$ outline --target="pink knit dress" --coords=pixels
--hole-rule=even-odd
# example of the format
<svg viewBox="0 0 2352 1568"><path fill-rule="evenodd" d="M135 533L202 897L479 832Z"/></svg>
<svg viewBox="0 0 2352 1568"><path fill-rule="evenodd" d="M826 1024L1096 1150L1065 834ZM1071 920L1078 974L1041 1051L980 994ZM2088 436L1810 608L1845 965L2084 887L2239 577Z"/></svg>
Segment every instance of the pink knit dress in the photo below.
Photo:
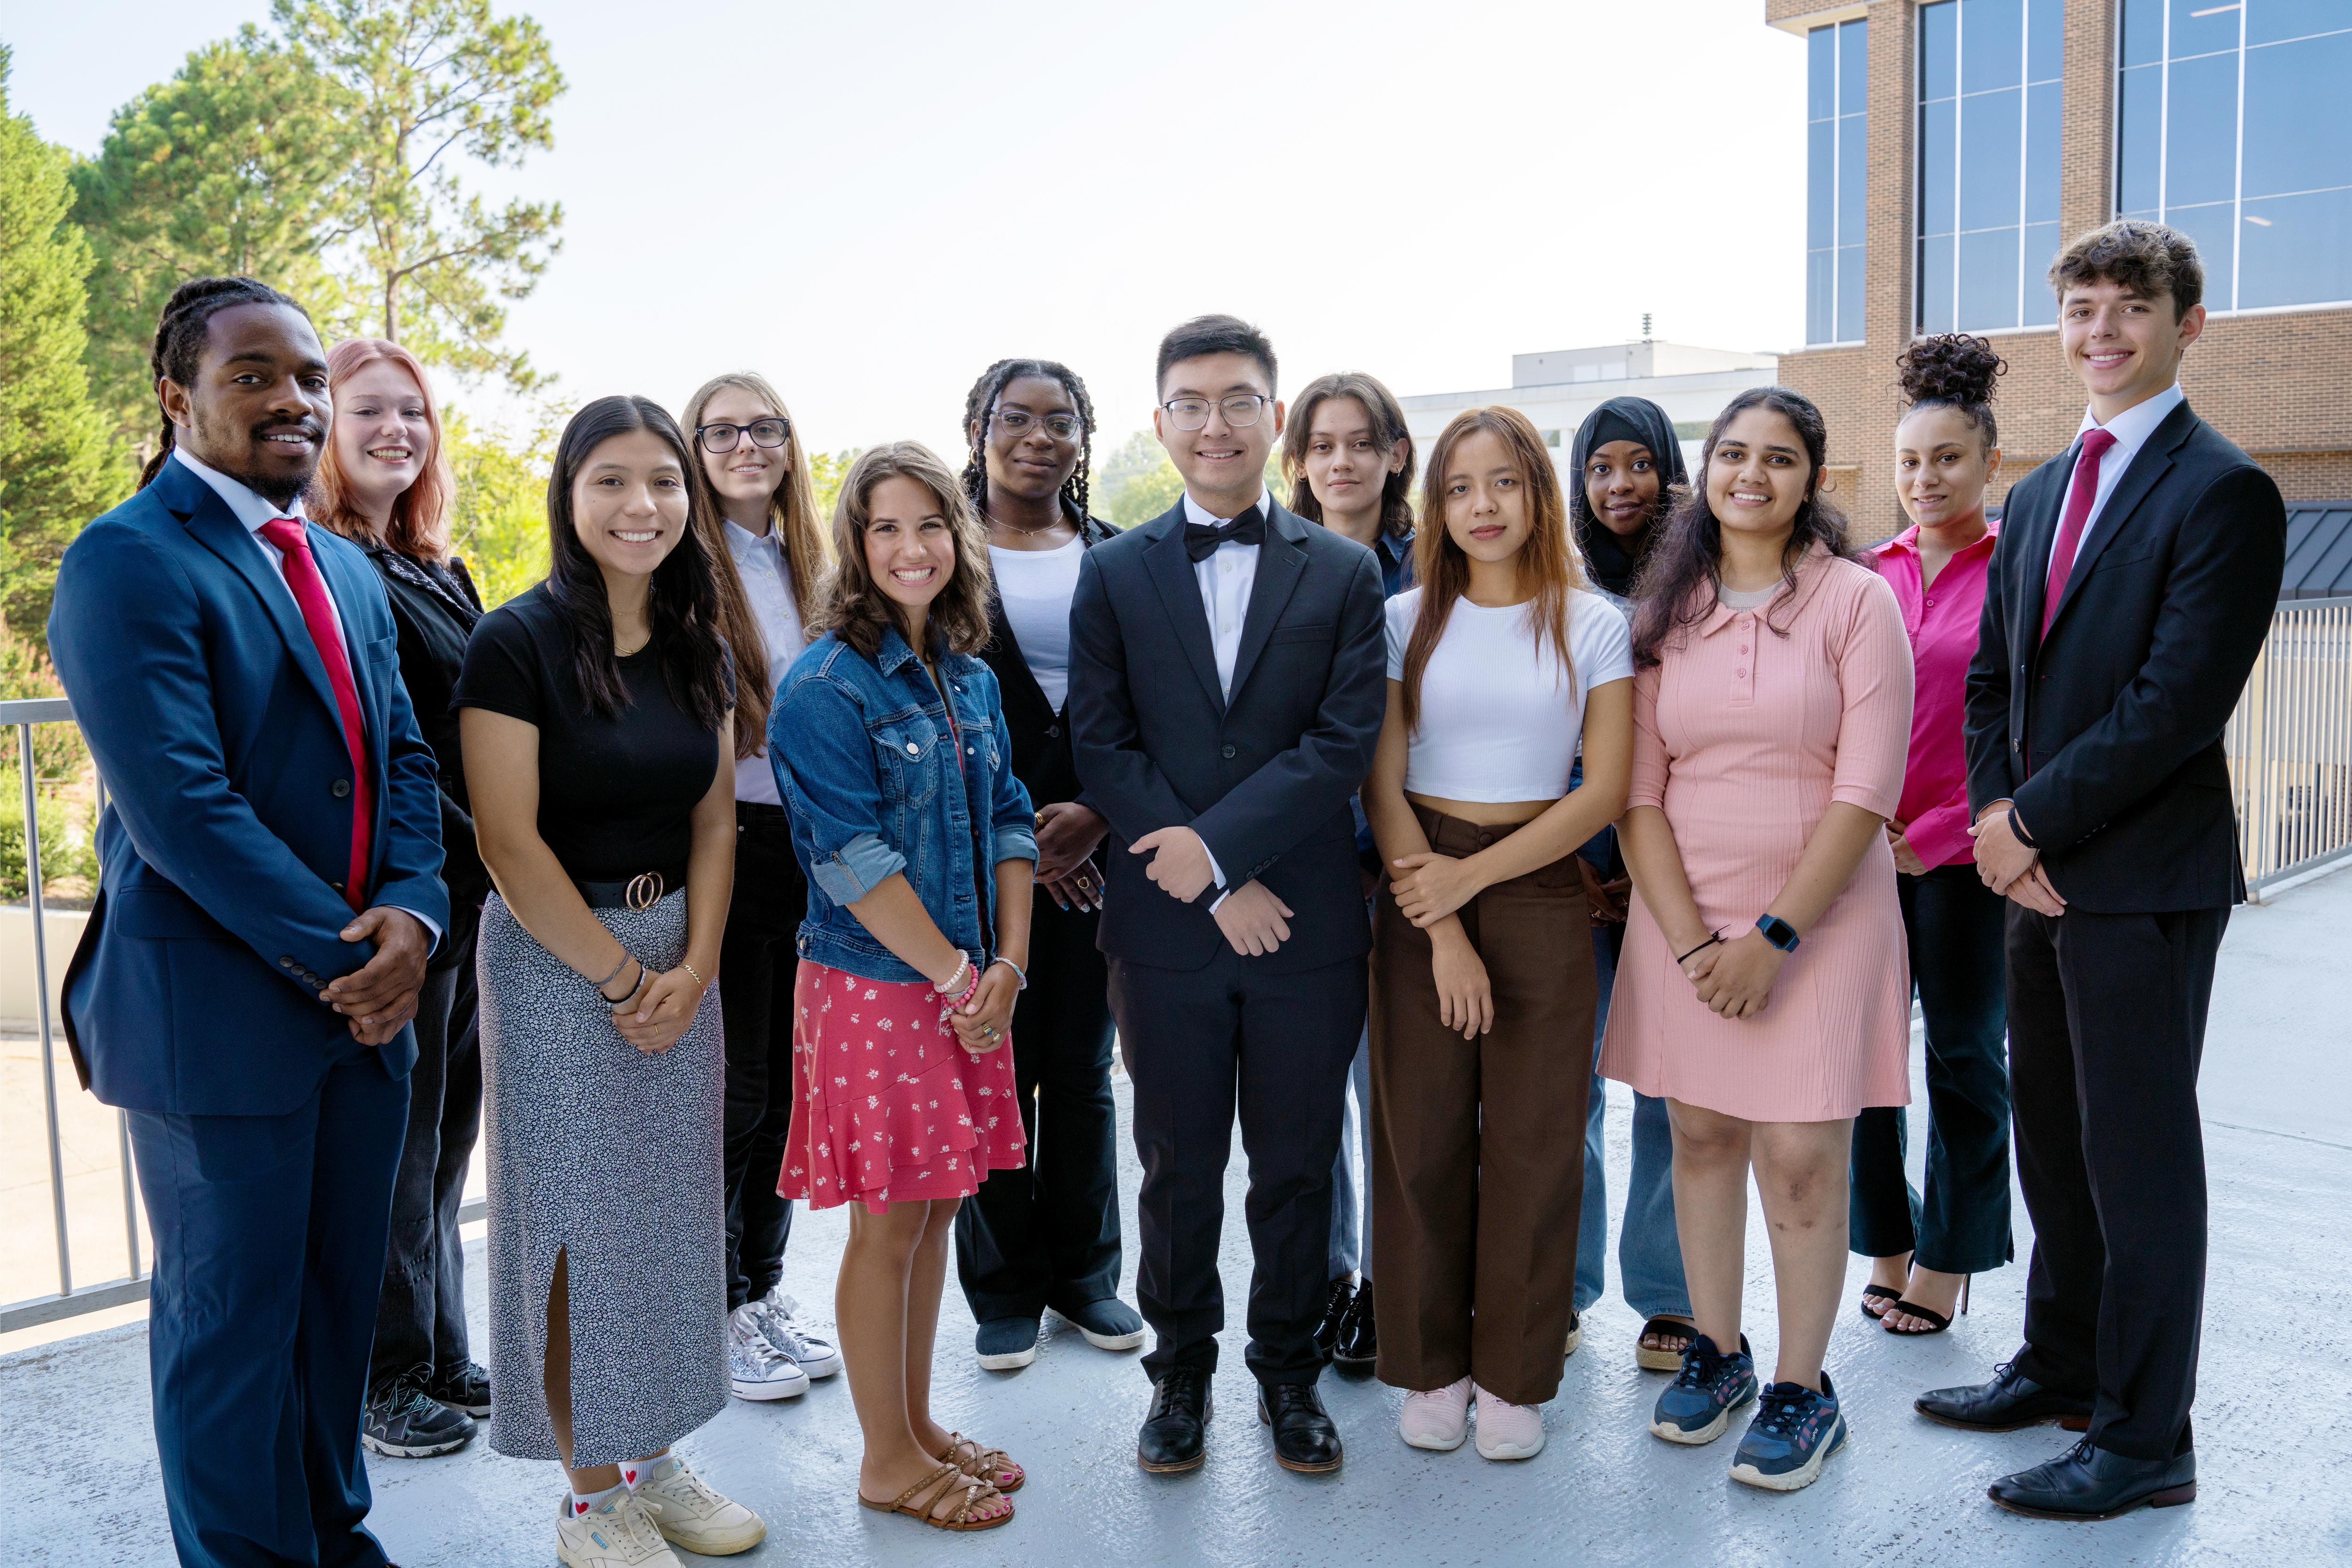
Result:
<svg viewBox="0 0 2352 1568"><path fill-rule="evenodd" d="M1701 918L1727 940L1749 930L1791 874L1809 838L1832 802L1844 801L1883 816L1895 812L1904 780L1915 687L1909 648L1897 601L1876 572L1818 550L1799 567L1797 589L1752 612L1721 606L1667 640L1662 664L1637 673L1634 694L1635 745L1630 806L1657 806L1669 819ZM1781 969L1762 1013L1727 1021L1701 1004L1637 889L1608 1017L1601 1071L1640 1090L1754 1121L1814 1121L1850 1118L1864 1107L1907 1105L1910 980L1891 849L1874 837L1853 879Z"/></svg>

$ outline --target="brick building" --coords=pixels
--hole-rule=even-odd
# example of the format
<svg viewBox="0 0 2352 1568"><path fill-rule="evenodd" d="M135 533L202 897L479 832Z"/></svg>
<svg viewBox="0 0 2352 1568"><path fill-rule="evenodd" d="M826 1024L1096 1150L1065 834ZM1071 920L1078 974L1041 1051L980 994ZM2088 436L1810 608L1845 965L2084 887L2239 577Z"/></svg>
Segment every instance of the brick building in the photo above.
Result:
<svg viewBox="0 0 2352 1568"><path fill-rule="evenodd" d="M2209 322L2183 364L2182 384L2197 412L2271 469L2290 503L2352 499L2352 121L2342 102L2352 76L2352 0L1886 0L1827 6L1818 0L1766 0L1766 21L1808 40L1808 345L1780 359L1782 382L1815 398L1828 420L1832 473L1862 540L1884 538L1902 525L1891 484L1896 354L1916 333L1959 329L1990 337L2011 364L1997 403L2004 458L1994 494L2070 444L2083 413L2082 393L2061 356L2044 269L2064 239L2120 216L2155 216L2192 236L2207 260Z"/></svg>

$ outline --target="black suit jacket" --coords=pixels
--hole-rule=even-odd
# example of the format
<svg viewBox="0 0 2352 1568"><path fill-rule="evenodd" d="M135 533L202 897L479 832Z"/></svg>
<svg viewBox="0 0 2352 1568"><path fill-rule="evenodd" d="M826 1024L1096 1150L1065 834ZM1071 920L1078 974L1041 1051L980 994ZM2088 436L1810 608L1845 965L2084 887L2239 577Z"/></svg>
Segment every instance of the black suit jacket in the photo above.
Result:
<svg viewBox="0 0 2352 1568"><path fill-rule="evenodd" d="M2270 626L2284 572L2284 507L2272 478L2182 404L2165 418L2136 457L2083 541L2045 641L2041 636L2049 556L2079 445L2034 470L2011 490L1991 563L1978 651L1969 674L1966 727L1971 809L2010 796L2056 889L2074 906L2094 912L2146 912L2221 907L2242 900L2244 889L2222 733Z"/></svg>
<svg viewBox="0 0 2352 1568"><path fill-rule="evenodd" d="M1081 792L1073 752L1067 697L1062 711L1055 711L1032 672L992 584L990 600L991 639L980 655L997 677L1013 772L1027 789L1034 807L1077 799ZM1089 550L1116 535L1118 530L1101 520L1073 515L1068 519L1076 529L1083 548Z"/></svg>
<svg viewBox="0 0 2352 1568"><path fill-rule="evenodd" d="M1195 970L1208 963L1224 941L1209 912L1213 890L1185 905L1157 888L1128 845L1160 827L1187 824L1202 836L1233 889L1256 879L1291 908L1291 938L1274 953L1250 962L1274 973L1290 973L1360 957L1369 950L1349 802L1368 773L1386 705L1381 578L1373 552L1276 506L1269 519L1237 652L1230 703L1221 694L1208 621L1183 537L1186 524L1181 500L1166 514L1088 551L1073 604L1070 707L1076 767L1088 803L1109 821L1100 947L1111 957L1167 969Z"/></svg>

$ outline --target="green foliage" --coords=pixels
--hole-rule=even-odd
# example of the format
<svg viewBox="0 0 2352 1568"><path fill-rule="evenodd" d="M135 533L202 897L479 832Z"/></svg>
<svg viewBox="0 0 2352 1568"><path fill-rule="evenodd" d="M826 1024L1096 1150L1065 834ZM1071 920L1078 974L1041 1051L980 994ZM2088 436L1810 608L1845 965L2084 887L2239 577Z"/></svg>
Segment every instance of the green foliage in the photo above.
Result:
<svg viewBox="0 0 2352 1568"><path fill-rule="evenodd" d="M82 353L90 250L80 229L67 218L73 201L68 176L69 154L40 141L28 119L8 111L9 50L0 46L0 628L37 629L45 621L58 560L78 529L112 503L121 486L100 416L89 400Z"/></svg>
<svg viewBox="0 0 2352 1568"><path fill-rule="evenodd" d="M553 146L548 107L566 86L538 22L527 16L496 17L488 0L274 0L272 20L304 62L340 89L348 104L351 153L338 186L337 215L349 237L347 278L378 335L404 342L425 359L473 374L497 373L521 389L538 384L526 354L501 347L506 301L527 296L560 244L561 205L511 201L495 211L461 185L450 153L459 152L494 168L518 165L530 152Z"/></svg>
<svg viewBox="0 0 2352 1568"><path fill-rule="evenodd" d="M94 885L98 873L92 833L93 819L90 758L75 724L55 721L33 726L33 752L45 893L59 883L77 879ZM26 888L21 743L13 726L0 730L0 902L25 900ZM52 699L64 696L62 686L38 642L0 629L0 700Z"/></svg>
<svg viewBox="0 0 2352 1568"><path fill-rule="evenodd" d="M456 480L450 549L465 561L487 607L494 607L543 580L550 567L546 490L560 415L549 409L529 441L517 449L489 432L479 431L454 410L446 416L445 435Z"/></svg>
<svg viewBox="0 0 2352 1568"><path fill-rule="evenodd" d="M832 453L815 452L809 457L810 478L820 524L829 537L832 520L841 487L849 468L863 448L846 448Z"/></svg>
<svg viewBox="0 0 2352 1568"><path fill-rule="evenodd" d="M235 37L194 50L170 81L148 88L116 112L99 156L74 168L75 216L93 238L100 260L87 353L97 398L119 441L143 456L153 449L160 424L149 366L153 328L173 289L189 277L226 273L256 276L294 296L310 310L328 342L354 330L343 291L321 255L344 235L336 184L352 165L354 100L294 53L247 26Z"/></svg>
<svg viewBox="0 0 2352 1568"><path fill-rule="evenodd" d="M1149 431L1139 431L1095 466L1092 479L1093 510L1123 529L1150 521L1174 504L1182 490L1182 480L1154 437Z"/></svg>
<svg viewBox="0 0 2352 1568"><path fill-rule="evenodd" d="M89 813L46 790L36 796L45 896L58 883L74 879L94 886L99 873L94 846L88 826ZM0 903L21 903L26 900L26 847L23 823L21 771L12 762L0 769Z"/></svg>

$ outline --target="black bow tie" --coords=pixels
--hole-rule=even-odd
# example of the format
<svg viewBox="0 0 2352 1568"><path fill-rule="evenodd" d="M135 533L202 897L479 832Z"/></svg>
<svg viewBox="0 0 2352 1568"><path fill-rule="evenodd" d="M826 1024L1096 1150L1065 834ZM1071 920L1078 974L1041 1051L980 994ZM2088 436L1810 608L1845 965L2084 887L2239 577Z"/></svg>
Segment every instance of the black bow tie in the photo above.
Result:
<svg viewBox="0 0 2352 1568"><path fill-rule="evenodd" d="M1196 564L1211 556L1220 545L1226 543L1262 545L1265 537L1265 521L1259 508L1254 505L1221 527L1206 527L1187 522L1185 543L1189 559Z"/></svg>

